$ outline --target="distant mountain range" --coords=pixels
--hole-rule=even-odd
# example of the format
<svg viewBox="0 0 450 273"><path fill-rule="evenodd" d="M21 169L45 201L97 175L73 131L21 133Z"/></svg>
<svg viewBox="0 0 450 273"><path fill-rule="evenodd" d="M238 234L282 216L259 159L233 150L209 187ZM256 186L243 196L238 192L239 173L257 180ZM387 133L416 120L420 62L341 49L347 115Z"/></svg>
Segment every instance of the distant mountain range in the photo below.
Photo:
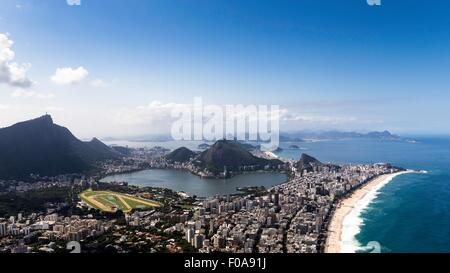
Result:
<svg viewBox="0 0 450 273"><path fill-rule="evenodd" d="M0 179L27 178L31 173L49 176L67 173L74 173L87 171L93 168L94 163L101 160L119 158L122 153L105 145L99 140L95 138L88 142L84 142L76 138L67 128L54 124L51 116L46 115L39 118L23 122L18 123L9 127L0 129Z"/></svg>
<svg viewBox="0 0 450 273"><path fill-rule="evenodd" d="M375 131L366 133L350 132L336 131L323 131L319 132L313 131L309 131L287 132L281 133L280 140L285 142L289 141L308 140L322 140L353 139L370 139L374 140L397 141L408 141L408 139L401 137L390 132L386 130L382 132Z"/></svg>
<svg viewBox="0 0 450 273"><path fill-rule="evenodd" d="M414 142L415 140L399 136L388 131L375 131L364 133L349 131L338 131L334 130L328 131L306 131L284 132L280 132L280 142L304 142L307 140L329 140L352 139L365 139L389 141L407 141ZM118 138L103 138L104 141L115 141L126 140L132 142L160 142L173 141L173 138L167 134L161 134L159 135L148 135L144 136L128 137L124 139ZM200 149L204 149L208 147L204 143Z"/></svg>

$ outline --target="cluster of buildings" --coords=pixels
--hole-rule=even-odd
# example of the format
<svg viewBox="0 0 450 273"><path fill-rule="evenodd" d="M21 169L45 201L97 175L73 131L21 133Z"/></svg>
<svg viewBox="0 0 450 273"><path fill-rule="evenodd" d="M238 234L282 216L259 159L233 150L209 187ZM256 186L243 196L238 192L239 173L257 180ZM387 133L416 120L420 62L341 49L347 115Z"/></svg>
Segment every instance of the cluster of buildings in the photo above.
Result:
<svg viewBox="0 0 450 273"><path fill-rule="evenodd" d="M69 217L58 216L57 214L46 216L46 218L49 218L46 222L45 228L48 226L48 229L44 229L43 228L44 232L40 235L39 239L46 241L54 241L58 240L69 241L81 241L89 237L96 237L101 235L111 229L113 223L110 221L92 219L92 217L82 218L80 216L76 215Z"/></svg>
<svg viewBox="0 0 450 273"><path fill-rule="evenodd" d="M129 154L125 157L119 160L111 160L103 162L100 167L103 171L103 175L108 175L121 173L125 173L137 171L148 168L148 163L155 159L160 158L166 155L171 150L158 146L150 148L122 148L127 150Z"/></svg>
<svg viewBox="0 0 450 273"><path fill-rule="evenodd" d="M215 178L217 177L214 173L209 171L206 169L202 169L197 166L192 162L194 161L180 162L173 162L162 157L162 158L155 159L150 161L149 163L151 168L160 169L167 169L184 170L190 172L199 176L203 178Z"/></svg>
<svg viewBox="0 0 450 273"><path fill-rule="evenodd" d="M38 250L42 252L55 252L56 242L61 241L67 242L74 241L81 241L87 238L100 236L111 229L113 225L113 221L99 220L93 219L92 215L83 218L75 215L70 217L60 216L56 213L38 215L33 213L25 217L20 213L16 216L12 216L7 219L0 219L0 252L6 252L9 250L13 253L26 253L37 250L27 245L34 245L38 246Z"/></svg>
<svg viewBox="0 0 450 273"><path fill-rule="evenodd" d="M354 165L325 165L315 166L311 172L296 169L292 167L293 174L289 182L273 187L263 194L229 197L223 197L217 196L204 200L201 205L187 221L178 223L174 228L178 230L183 229L187 241L201 252L260 253L315 253L321 251L326 237L327 227L330 216L339 199L364 183L377 176L397 171L388 164Z"/></svg>

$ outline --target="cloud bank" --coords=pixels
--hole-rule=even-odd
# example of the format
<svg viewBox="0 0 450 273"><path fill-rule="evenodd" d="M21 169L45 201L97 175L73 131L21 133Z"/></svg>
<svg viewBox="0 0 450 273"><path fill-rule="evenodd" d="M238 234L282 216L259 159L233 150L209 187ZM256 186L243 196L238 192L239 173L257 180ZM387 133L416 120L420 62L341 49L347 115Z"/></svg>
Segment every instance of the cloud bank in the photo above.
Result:
<svg viewBox="0 0 450 273"><path fill-rule="evenodd" d="M14 61L15 57L15 53L12 49L14 42L9 39L8 35L0 33L0 83L4 83L11 86L15 87L26 88L30 87L34 83L26 75L27 71L32 66L29 64L19 64Z"/></svg>
<svg viewBox="0 0 450 273"><path fill-rule="evenodd" d="M189 104L170 102L165 103L156 100L144 105L128 108L123 108L111 114L114 124L119 124L127 128L131 131L139 133L156 133L154 132L166 133L170 131L170 127L177 118L172 115L173 110L180 112L192 110L193 105ZM357 123L359 122L357 118L348 116L330 115L295 111L284 108L279 108L276 113L270 110L269 117L278 116L283 130L287 129L291 130L295 128L299 129L306 128L326 128L330 126L337 127ZM249 122L256 122L257 116L249 116ZM205 105L204 111L212 110L213 105ZM245 118L238 115L247 113L241 113L234 117L239 118ZM206 114L204 121L208 121Z"/></svg>

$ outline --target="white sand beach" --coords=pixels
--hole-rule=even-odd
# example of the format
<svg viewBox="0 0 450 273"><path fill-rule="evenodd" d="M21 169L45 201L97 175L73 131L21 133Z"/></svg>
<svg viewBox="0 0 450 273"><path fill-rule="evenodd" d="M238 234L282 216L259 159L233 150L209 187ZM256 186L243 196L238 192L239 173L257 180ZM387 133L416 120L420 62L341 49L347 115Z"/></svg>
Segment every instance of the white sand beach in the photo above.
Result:
<svg viewBox="0 0 450 273"><path fill-rule="evenodd" d="M391 181L395 176L415 172L413 171L404 171L391 174L387 174L376 177L355 191L352 195L347 198L342 200L332 216L332 219L328 228L328 234L325 247L325 253L354 253L359 247L354 238L359 232L363 220L359 217L361 213L376 197L379 189Z"/></svg>

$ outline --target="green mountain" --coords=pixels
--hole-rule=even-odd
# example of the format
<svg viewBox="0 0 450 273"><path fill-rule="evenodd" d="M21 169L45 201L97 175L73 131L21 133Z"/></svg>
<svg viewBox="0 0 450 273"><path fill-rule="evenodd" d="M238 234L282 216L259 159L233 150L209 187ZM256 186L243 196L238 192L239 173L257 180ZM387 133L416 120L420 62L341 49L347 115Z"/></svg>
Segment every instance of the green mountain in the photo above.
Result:
<svg viewBox="0 0 450 273"><path fill-rule="evenodd" d="M183 147L182 147L173 151L167 155L166 154L166 159L169 161L181 163L187 162L196 155L195 153L187 148Z"/></svg>
<svg viewBox="0 0 450 273"><path fill-rule="evenodd" d="M257 157L253 155L242 146L234 141L224 140L218 141L208 149L199 155L194 162L194 164L215 174L222 173L226 167L226 171L242 171L246 167L252 166L255 170L262 169L266 166L275 167L283 163L278 160L270 160Z"/></svg>
<svg viewBox="0 0 450 273"><path fill-rule="evenodd" d="M306 171L311 172L313 171L315 166L318 166L323 165L320 161L315 158L311 156L306 154L302 154L300 159L297 163L296 165L297 169L302 170L308 170Z"/></svg>
<svg viewBox="0 0 450 273"><path fill-rule="evenodd" d="M51 116L46 115L39 118L23 122L18 123L9 127L0 129L0 179L27 178L31 173L50 176L60 174L82 172L92 169L95 162L108 159L120 158L121 154L107 146L97 139L87 142L79 141L67 128L54 124Z"/></svg>

